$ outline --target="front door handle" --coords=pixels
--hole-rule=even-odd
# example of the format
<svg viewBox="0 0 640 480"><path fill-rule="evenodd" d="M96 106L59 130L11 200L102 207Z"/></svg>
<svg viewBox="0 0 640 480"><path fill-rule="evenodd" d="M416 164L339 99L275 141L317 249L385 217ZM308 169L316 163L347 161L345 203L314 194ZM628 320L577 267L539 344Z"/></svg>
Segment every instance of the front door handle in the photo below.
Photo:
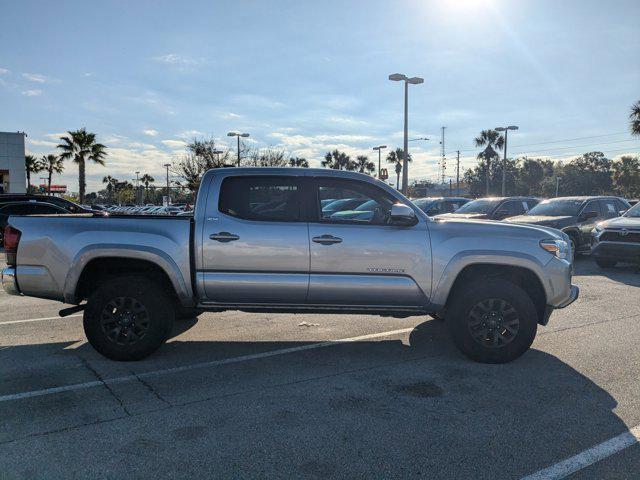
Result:
<svg viewBox="0 0 640 480"><path fill-rule="evenodd" d="M339 243L341 243L343 239L327 234L316 237L313 237L312 240L313 242L318 243L325 245L329 245Z"/></svg>
<svg viewBox="0 0 640 480"><path fill-rule="evenodd" d="M220 242L225 243L237 240L240 238L238 235L232 234L228 232L220 232L216 234L212 234L208 237L212 240L214 240Z"/></svg>

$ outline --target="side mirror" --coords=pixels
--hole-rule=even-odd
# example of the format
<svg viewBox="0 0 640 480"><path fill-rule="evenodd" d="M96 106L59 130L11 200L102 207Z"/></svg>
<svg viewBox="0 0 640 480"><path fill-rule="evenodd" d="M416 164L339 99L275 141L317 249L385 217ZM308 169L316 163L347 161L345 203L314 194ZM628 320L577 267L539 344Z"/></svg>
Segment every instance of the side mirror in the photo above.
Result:
<svg viewBox="0 0 640 480"><path fill-rule="evenodd" d="M417 218L413 209L408 206L403 204L399 203L392 205L390 213L391 223L396 225L409 226L413 225L417 223Z"/></svg>
<svg viewBox="0 0 640 480"><path fill-rule="evenodd" d="M594 211L591 211L587 212L583 212L580 216L580 221L584 221L589 220L589 219L598 217L598 213Z"/></svg>
<svg viewBox="0 0 640 480"><path fill-rule="evenodd" d="M619 216L623 216L627 211L628 210L620 210L618 213Z"/></svg>

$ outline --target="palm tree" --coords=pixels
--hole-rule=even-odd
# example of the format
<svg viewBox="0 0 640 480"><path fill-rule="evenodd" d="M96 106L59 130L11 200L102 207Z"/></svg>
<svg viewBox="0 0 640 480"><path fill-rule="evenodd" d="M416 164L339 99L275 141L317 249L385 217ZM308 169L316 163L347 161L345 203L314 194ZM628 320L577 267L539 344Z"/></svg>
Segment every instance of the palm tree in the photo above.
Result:
<svg viewBox="0 0 640 480"><path fill-rule="evenodd" d="M88 132L84 128L74 131L67 131L68 135L59 138L63 143L56 146L63 151L60 157L64 160L69 159L78 164L79 172L79 203L84 203L86 187L86 161L89 160L97 164L104 166L104 159L106 155L106 146L96 142L96 134Z"/></svg>
<svg viewBox="0 0 640 480"><path fill-rule="evenodd" d="M31 155L25 155L25 167L27 183L27 193L30 193L31 189L31 174L39 172L43 170L43 166L39 160L35 156Z"/></svg>
<svg viewBox="0 0 640 480"><path fill-rule="evenodd" d="M51 194L51 189L52 177L53 173L61 174L63 172L64 168L63 160L59 156L52 154L42 156L40 161L44 171L48 173L47 193Z"/></svg>
<svg viewBox="0 0 640 480"><path fill-rule="evenodd" d="M291 157L289 160L289 166L292 167L308 168L309 167L309 163L308 162L305 158L299 157Z"/></svg>
<svg viewBox="0 0 640 480"><path fill-rule="evenodd" d="M356 156L356 161L357 171L361 173L372 174L375 170L375 165L373 162L369 161L368 157L363 155Z"/></svg>
<svg viewBox="0 0 640 480"><path fill-rule="evenodd" d="M631 134L640 136L640 100L633 105L632 106L630 116L631 122L630 127L631 125Z"/></svg>
<svg viewBox="0 0 640 480"><path fill-rule="evenodd" d="M388 163L395 164L395 169L397 177L397 185L396 187L399 191L400 187L400 174L402 171L403 166L404 150L401 148L397 148L388 153L386 159ZM411 153L408 156L408 162L412 161Z"/></svg>
<svg viewBox="0 0 640 480"><path fill-rule="evenodd" d="M478 154L477 159L484 160L485 166L486 195L489 195L490 183L490 163L493 158L499 158L496 150L501 150L504 146L504 137L498 132L494 130L483 130L478 137L474 138L474 142L477 147L485 146L486 148Z"/></svg>
<svg viewBox="0 0 640 480"><path fill-rule="evenodd" d="M140 176L140 183L141 181L144 186L145 192L145 202L148 202L148 192L150 185L156 180L150 175L145 173L141 178Z"/></svg>
<svg viewBox="0 0 640 480"><path fill-rule="evenodd" d="M113 193L115 190L116 185L118 184L118 180L115 178L109 175L108 175L104 177L103 176L102 183L106 184L106 188L108 196L109 202L113 201L112 200Z"/></svg>
<svg viewBox="0 0 640 480"><path fill-rule="evenodd" d="M321 163L323 167L328 168L342 170L353 170L353 163L350 158L347 154L336 149L332 152L327 152L324 159Z"/></svg>

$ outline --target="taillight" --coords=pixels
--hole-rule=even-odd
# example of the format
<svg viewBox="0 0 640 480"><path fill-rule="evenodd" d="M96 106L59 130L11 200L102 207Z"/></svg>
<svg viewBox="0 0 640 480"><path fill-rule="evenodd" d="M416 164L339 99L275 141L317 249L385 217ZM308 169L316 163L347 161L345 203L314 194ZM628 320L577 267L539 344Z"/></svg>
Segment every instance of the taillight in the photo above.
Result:
<svg viewBox="0 0 640 480"><path fill-rule="evenodd" d="M6 263L11 266L16 266L16 256L21 235L20 231L9 225L4 228L4 246L6 259Z"/></svg>

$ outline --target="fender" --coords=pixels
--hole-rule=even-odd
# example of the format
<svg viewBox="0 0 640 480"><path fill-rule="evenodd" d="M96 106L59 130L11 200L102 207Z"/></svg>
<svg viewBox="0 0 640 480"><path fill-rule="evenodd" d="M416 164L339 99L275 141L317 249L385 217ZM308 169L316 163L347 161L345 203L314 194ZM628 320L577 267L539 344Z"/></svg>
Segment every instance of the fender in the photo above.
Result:
<svg viewBox="0 0 640 480"><path fill-rule="evenodd" d="M545 265L539 259L532 255L526 253L490 250L467 250L459 253L452 257L444 268L436 284L432 299L432 303L439 306L444 306L455 281L462 270L467 267L476 264L490 264L525 268L534 273L539 280L545 291L547 300L553 296L552 286L545 281L544 269Z"/></svg>
<svg viewBox="0 0 640 480"><path fill-rule="evenodd" d="M75 295L80 277L85 268L91 261L101 258L128 258L148 261L160 267L167 275L178 297L183 305L193 305L193 294L190 282L186 281L183 274L173 259L165 252L153 247L139 245L121 244L92 244L79 251L73 259L65 281L64 290L64 303L75 303Z"/></svg>

